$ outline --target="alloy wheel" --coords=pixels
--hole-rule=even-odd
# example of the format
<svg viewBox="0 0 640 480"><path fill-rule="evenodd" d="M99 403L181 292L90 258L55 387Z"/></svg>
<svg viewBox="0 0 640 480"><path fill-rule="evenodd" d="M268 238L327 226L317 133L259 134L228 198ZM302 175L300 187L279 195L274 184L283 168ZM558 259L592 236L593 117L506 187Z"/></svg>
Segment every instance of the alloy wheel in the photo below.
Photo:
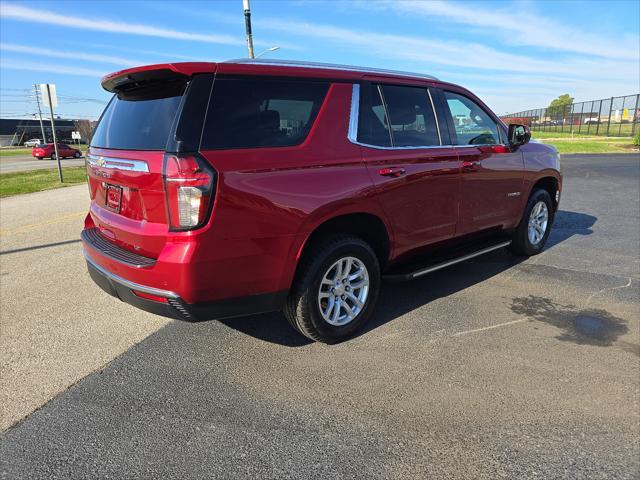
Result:
<svg viewBox="0 0 640 480"><path fill-rule="evenodd" d="M368 298L370 281L368 271L364 263L357 258L349 256L341 258L332 264L323 276L317 296L318 304L323 319L332 326L343 326L353 321L363 309Z"/></svg>
<svg viewBox="0 0 640 480"><path fill-rule="evenodd" d="M547 205L544 201L539 201L534 206L529 217L528 228L528 237L531 244L536 245L540 243L544 236L547 228L549 216Z"/></svg>

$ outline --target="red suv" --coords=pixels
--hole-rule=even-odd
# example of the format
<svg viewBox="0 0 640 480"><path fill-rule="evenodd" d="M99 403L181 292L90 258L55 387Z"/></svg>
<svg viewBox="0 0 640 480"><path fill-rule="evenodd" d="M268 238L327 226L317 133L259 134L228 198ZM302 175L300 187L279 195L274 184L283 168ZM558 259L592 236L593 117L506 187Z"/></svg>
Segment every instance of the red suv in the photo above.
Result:
<svg viewBox="0 0 640 480"><path fill-rule="evenodd" d="M558 205L561 187L559 156L554 147L529 142L531 132L523 125L505 125L478 98L464 88L419 74L322 64L241 60L222 63L185 63L154 65L124 70L104 77L102 87L115 94L103 114L92 139L87 165L91 205L81 237L91 278L105 291L144 310L185 320L221 318L282 309L293 327L308 338L332 344L351 335L372 316L383 277L407 280L507 245L518 255L538 254L546 242Z"/></svg>
<svg viewBox="0 0 640 480"><path fill-rule="evenodd" d="M55 160L56 156L54 144L40 144L32 149L32 156L37 158L40 160L44 158L50 158ZM79 158L83 155L80 150L73 148L66 144L58 144L58 151L61 158L73 157L74 158Z"/></svg>

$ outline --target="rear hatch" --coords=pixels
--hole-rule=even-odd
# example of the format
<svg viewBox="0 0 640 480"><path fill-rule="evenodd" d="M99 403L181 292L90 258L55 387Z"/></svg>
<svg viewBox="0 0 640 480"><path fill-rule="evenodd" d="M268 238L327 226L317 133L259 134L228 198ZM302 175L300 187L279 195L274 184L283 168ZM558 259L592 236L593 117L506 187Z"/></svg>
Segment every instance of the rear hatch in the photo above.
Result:
<svg viewBox="0 0 640 480"><path fill-rule="evenodd" d="M174 219L183 214L181 204L172 205L167 199L167 183L164 176L166 167L182 182L176 193L170 188L169 194L182 201L185 195L207 195L206 187L211 187L212 179L208 177L195 183L196 187L181 187L201 173L197 159L188 175L182 175L180 168L192 166L186 152L196 155L206 103L201 97L209 95L213 73L194 74L188 69L179 69L180 63L123 71L103 78L103 87L116 93L104 112L94 133L87 159L87 168L93 221L102 236L121 247L147 257L156 258L164 246L169 230L188 230L188 228L171 228L171 211ZM206 66L206 72L215 69L215 64L196 64Z"/></svg>

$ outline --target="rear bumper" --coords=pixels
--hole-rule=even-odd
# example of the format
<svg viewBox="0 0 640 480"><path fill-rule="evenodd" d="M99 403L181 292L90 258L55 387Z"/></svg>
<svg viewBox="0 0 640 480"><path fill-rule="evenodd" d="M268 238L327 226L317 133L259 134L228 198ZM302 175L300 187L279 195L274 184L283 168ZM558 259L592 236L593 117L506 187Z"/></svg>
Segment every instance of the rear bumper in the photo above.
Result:
<svg viewBox="0 0 640 480"><path fill-rule="evenodd" d="M235 317L267 312L282 309L288 292L284 291L222 300L213 302L191 304L186 302L173 292L143 285L130 281L108 271L99 265L84 251L85 258L90 276L101 289L113 296L140 309L159 315L185 321L197 321ZM136 295L134 291L160 298L167 301L155 301Z"/></svg>

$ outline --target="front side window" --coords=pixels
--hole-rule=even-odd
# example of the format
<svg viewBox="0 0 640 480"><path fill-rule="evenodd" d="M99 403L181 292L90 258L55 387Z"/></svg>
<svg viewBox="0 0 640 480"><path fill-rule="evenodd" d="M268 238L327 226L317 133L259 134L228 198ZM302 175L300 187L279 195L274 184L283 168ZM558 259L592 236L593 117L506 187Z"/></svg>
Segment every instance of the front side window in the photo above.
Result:
<svg viewBox="0 0 640 480"><path fill-rule="evenodd" d="M300 144L307 136L327 92L329 83L318 81L303 82L299 81L244 78L217 78L214 83L212 97L205 124L201 149L224 149L289 146Z"/></svg>
<svg viewBox="0 0 640 480"><path fill-rule="evenodd" d="M479 106L472 100L462 95L446 91L444 93L453 121L458 145L491 145L500 143L500 139L497 126L493 119Z"/></svg>

